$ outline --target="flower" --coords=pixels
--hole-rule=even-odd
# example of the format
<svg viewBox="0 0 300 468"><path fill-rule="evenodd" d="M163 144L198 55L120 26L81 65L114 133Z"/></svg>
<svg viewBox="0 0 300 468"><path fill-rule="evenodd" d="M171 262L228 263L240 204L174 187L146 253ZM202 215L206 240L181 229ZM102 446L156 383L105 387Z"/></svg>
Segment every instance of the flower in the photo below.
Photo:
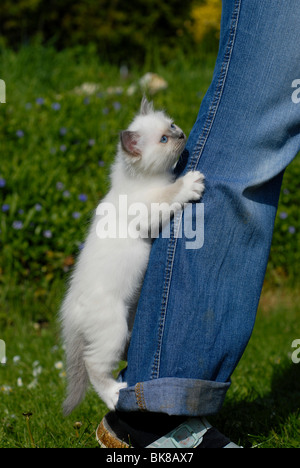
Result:
<svg viewBox="0 0 300 468"><path fill-rule="evenodd" d="M60 135L62 135L63 136L67 134L67 129L65 127L61 127L60 130Z"/></svg>
<svg viewBox="0 0 300 468"><path fill-rule="evenodd" d="M290 234L295 234L296 230L294 226L290 226L288 230Z"/></svg>
<svg viewBox="0 0 300 468"><path fill-rule="evenodd" d="M23 138L24 136L24 131L20 129L16 131L16 136L19 138Z"/></svg>
<svg viewBox="0 0 300 468"><path fill-rule="evenodd" d="M64 369L63 368L63 362L61 361L59 361L55 363L54 367L58 370Z"/></svg>
<svg viewBox="0 0 300 468"><path fill-rule="evenodd" d="M88 144L88 145L92 147L93 146L95 145L95 139L89 139Z"/></svg>
<svg viewBox="0 0 300 468"><path fill-rule="evenodd" d="M5 179L1 178L0 179L0 188L2 188L6 186L6 182Z"/></svg>
<svg viewBox="0 0 300 468"><path fill-rule="evenodd" d="M71 194L70 193L68 190L65 190L63 193L63 197L68 198L69 198Z"/></svg>
<svg viewBox="0 0 300 468"><path fill-rule="evenodd" d="M281 212L279 215L280 218L282 219L286 219L288 216L289 215L285 212Z"/></svg>
<svg viewBox="0 0 300 468"><path fill-rule="evenodd" d="M56 187L56 189L61 191L62 190L63 190L65 186L64 185L62 182L57 182Z"/></svg>
<svg viewBox="0 0 300 468"><path fill-rule="evenodd" d="M4 385L0 387L0 392L4 392L3 393L8 395L9 394L12 392L12 388L10 386Z"/></svg>
<svg viewBox="0 0 300 468"><path fill-rule="evenodd" d="M67 146L65 145L61 145L60 147L60 151L63 152L65 152L67 150Z"/></svg>
<svg viewBox="0 0 300 468"><path fill-rule="evenodd" d="M52 236L53 236L51 231L50 230L46 230L43 232L43 236L48 239L52 238Z"/></svg>
<svg viewBox="0 0 300 468"><path fill-rule="evenodd" d="M39 98L36 99L36 103L39 105L43 105L45 101L44 98L39 97Z"/></svg>
<svg viewBox="0 0 300 468"><path fill-rule="evenodd" d="M21 377L20 376L17 380L17 385L18 387L22 387L23 386L23 382Z"/></svg>
<svg viewBox="0 0 300 468"><path fill-rule="evenodd" d="M52 109L56 111L60 110L61 109L61 105L60 104L56 102L57 103L53 103L52 105Z"/></svg>
<svg viewBox="0 0 300 468"><path fill-rule="evenodd" d="M101 167L103 167L105 165L104 161L100 160L98 162L98 166Z"/></svg>
<svg viewBox="0 0 300 468"><path fill-rule="evenodd" d="M23 228L23 224L22 221L17 220L15 221L14 221L12 226L13 228L13 229L17 230L21 230Z"/></svg>
<svg viewBox="0 0 300 468"><path fill-rule="evenodd" d="M88 199L87 195L83 194L80 194L78 197L79 201L84 202L86 202Z"/></svg>
<svg viewBox="0 0 300 468"><path fill-rule="evenodd" d="M78 212L74 212L72 215L73 218L75 219L79 219L81 216L82 215Z"/></svg>
<svg viewBox="0 0 300 468"><path fill-rule="evenodd" d="M5 204L3 205L2 206L2 212L8 212L10 208L10 205L9 204Z"/></svg>
<svg viewBox="0 0 300 468"><path fill-rule="evenodd" d="M32 389L36 387L38 383L37 379L35 378L31 383L27 385L28 390L29 389Z"/></svg>
<svg viewBox="0 0 300 468"><path fill-rule="evenodd" d="M32 373L33 377L35 377L35 378L42 373L42 366L35 366Z"/></svg>
<svg viewBox="0 0 300 468"><path fill-rule="evenodd" d="M39 212L42 210L42 205L38 203L35 205L35 210Z"/></svg>

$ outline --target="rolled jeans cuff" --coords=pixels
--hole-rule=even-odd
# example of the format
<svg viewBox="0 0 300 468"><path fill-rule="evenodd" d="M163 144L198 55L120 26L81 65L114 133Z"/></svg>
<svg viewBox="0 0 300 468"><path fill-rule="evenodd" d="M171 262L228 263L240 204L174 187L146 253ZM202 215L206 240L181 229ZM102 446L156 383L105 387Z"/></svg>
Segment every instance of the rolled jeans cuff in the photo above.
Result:
<svg viewBox="0 0 300 468"><path fill-rule="evenodd" d="M229 389L230 383L225 383L195 379L177 378L160 378L143 382L139 382L134 386L125 389L121 389L116 410L127 412L134 411L143 411L163 413L171 415L194 416L207 416L219 412L223 404L227 390Z"/></svg>

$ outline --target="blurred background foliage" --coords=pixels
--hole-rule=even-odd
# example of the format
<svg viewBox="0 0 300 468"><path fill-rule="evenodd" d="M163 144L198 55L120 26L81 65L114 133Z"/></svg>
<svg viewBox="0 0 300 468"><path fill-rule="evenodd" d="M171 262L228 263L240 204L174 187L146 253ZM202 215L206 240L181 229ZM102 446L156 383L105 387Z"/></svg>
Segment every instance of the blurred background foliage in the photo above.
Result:
<svg viewBox="0 0 300 468"><path fill-rule="evenodd" d="M121 0L46 0L1 0L0 23L0 36L2 44L9 47L18 48L22 45L38 41L44 44L50 44L60 49L67 47L95 43L100 54L105 59L115 63L136 61L141 63L148 54L159 53L159 59L165 61L174 58L179 51L190 51L193 46L201 44L204 49L216 49L218 45L218 35L220 24L222 0L171 0L164 2L157 0L132 0L128 3Z"/></svg>

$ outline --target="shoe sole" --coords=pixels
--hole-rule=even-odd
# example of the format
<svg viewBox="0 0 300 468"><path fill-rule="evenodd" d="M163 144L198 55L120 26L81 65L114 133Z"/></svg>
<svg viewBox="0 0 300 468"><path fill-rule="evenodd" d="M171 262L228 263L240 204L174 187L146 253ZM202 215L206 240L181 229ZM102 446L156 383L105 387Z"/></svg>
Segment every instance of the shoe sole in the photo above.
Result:
<svg viewBox="0 0 300 468"><path fill-rule="evenodd" d="M128 444L121 440L112 432L111 428L105 426L105 420L103 419L97 428L96 433L96 439L98 442L101 448L106 448L119 449L130 448Z"/></svg>

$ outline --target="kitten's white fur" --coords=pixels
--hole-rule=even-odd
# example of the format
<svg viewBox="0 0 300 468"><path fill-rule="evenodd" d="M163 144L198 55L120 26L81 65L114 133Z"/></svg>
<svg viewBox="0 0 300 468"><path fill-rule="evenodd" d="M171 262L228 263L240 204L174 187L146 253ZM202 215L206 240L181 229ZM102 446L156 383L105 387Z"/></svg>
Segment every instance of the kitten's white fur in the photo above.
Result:
<svg viewBox="0 0 300 468"><path fill-rule="evenodd" d="M111 372L121 358L128 341L129 309L134 310L148 261L151 245L150 239L140 238L99 238L97 231L100 216L95 214L84 248L80 255L61 309L61 315L67 362L68 386L68 394L64 404L64 415L70 414L82 399L89 380L100 397L110 409L115 409L120 389L126 387L126 383L118 383L113 378ZM190 172L175 181L171 171L178 157L184 148L186 137L180 128L174 125L171 119L162 111L154 111L152 103L143 98L140 111L127 130L121 133L116 159L111 172L111 189L101 203L112 203L116 210L119 224L128 223L127 213L119 213L119 195L128 196L128 205L137 202L143 203L150 209L152 203L163 203L166 210L172 207L173 211L180 210L185 202L199 200L204 189L203 176L200 172ZM139 226L141 232L148 231L152 221L148 216ZM162 135L167 137L167 142L161 142Z"/></svg>

